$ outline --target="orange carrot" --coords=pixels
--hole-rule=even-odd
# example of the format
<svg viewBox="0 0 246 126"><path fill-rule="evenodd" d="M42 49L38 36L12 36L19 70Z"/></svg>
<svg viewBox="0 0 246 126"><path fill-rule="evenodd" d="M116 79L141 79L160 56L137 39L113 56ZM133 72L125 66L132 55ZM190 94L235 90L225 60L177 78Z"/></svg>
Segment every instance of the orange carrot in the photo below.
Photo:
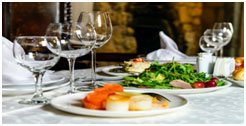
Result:
<svg viewBox="0 0 246 126"><path fill-rule="evenodd" d="M87 97L87 100L91 103L98 105L102 105L103 102L107 100L108 96L108 94L101 94L93 93L89 93Z"/></svg>
<svg viewBox="0 0 246 126"><path fill-rule="evenodd" d="M118 84L104 84L104 88L114 91L123 91L124 90L122 86Z"/></svg>
<svg viewBox="0 0 246 126"><path fill-rule="evenodd" d="M88 98L84 98L82 101L83 104L85 108L92 109L97 109L95 110L102 109L100 105L96 105L91 103L86 99Z"/></svg>
<svg viewBox="0 0 246 126"><path fill-rule="evenodd" d="M96 88L93 93L88 93L88 95L82 100L82 104L83 103L85 108L92 109L105 109L105 106L103 104L107 99L109 96L115 94L115 91L123 91L123 87L121 85L117 84L105 84L104 87L100 88Z"/></svg>

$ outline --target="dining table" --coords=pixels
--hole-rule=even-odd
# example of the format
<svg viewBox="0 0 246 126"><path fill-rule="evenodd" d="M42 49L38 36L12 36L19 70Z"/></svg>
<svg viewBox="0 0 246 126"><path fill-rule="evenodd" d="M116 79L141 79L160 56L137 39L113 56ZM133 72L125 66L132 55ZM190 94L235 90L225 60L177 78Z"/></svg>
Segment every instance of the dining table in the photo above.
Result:
<svg viewBox="0 0 246 126"><path fill-rule="evenodd" d="M244 123L244 88L237 85L233 83L230 87L218 90L205 93L185 94L177 94L185 98L189 101L189 104L185 107L176 111L171 112L167 113L148 116L128 117L121 118L117 117L103 117L83 115L75 114L62 111L55 108L50 104L40 105L32 105L22 104L18 103L21 99L30 97L33 95L30 93L26 94L14 95L2 95L2 123L5 124L240 124ZM58 97L65 94L69 89L69 85L65 85L58 88L44 92L44 95L51 99ZM91 69L75 69L75 78L82 78L76 81L80 81L91 77ZM54 72L61 74L65 77L69 77L69 70L62 70ZM97 80L110 83L110 81L102 78ZM97 71L101 70L106 67L98 67Z"/></svg>

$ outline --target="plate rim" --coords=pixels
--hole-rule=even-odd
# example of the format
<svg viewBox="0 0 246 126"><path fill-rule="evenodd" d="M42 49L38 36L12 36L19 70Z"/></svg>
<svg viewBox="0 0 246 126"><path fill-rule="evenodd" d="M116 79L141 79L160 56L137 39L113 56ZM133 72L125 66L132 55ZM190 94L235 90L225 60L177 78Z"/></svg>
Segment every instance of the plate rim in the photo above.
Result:
<svg viewBox="0 0 246 126"><path fill-rule="evenodd" d="M220 79L226 82L227 83L223 86L218 87L206 88L190 89L156 89L140 88L132 87L128 87L122 86L125 88L123 89L130 90L140 90L151 91L164 92L174 94L192 94L207 93L209 92L218 90L226 88L231 86L232 84L231 82L224 79ZM106 83L105 81L104 83Z"/></svg>
<svg viewBox="0 0 246 126"><path fill-rule="evenodd" d="M230 81L236 84L237 85L242 86L240 87L244 87L244 81L241 81L235 80L231 77L229 77L225 78L229 81Z"/></svg>
<svg viewBox="0 0 246 126"><path fill-rule="evenodd" d="M90 92L80 92L79 93L63 95L52 99L51 101L51 105L55 108L62 111L74 114L81 115L93 116L100 117L112 117L116 118L123 117L135 117L148 116L155 115L172 112L183 108L187 107L190 103L188 99L182 96L177 95L173 94L165 93L160 93L163 94L170 95L183 100L181 101L184 102L180 105L172 108L166 108L154 110L148 111L132 111L120 112L116 112L101 110L92 110L81 107L82 111L84 111L84 113L80 113L77 111L72 111L72 109L65 109L67 108L61 105L57 105L55 102L60 99L64 97L69 97L67 96L71 95L69 96L74 95L84 94L81 99L85 97L87 95L85 94ZM148 91L133 91L136 92L150 92ZM129 91L134 92L131 90L123 90L125 91ZM100 115L102 114L109 114L107 115ZM116 115L114 114L118 114L119 115ZM113 114L113 115L109 115L112 114Z"/></svg>
<svg viewBox="0 0 246 126"><path fill-rule="evenodd" d="M103 71L102 71L103 67L102 69L96 69L96 74L97 78L101 78L107 80L118 80L123 79L124 76L119 76L111 75L107 76L98 74L97 72L103 72L103 73L107 74Z"/></svg>
<svg viewBox="0 0 246 126"><path fill-rule="evenodd" d="M122 66L108 66L104 68L103 67L101 71L107 74L115 76L129 76L133 75L129 73L124 72L126 73L119 73L109 72L110 69L117 68L122 68Z"/></svg>

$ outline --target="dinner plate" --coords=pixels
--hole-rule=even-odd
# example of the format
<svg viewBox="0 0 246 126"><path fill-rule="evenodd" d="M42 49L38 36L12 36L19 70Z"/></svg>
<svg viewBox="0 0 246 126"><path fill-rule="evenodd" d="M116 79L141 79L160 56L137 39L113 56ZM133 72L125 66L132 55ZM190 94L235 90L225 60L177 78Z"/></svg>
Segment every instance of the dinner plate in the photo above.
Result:
<svg viewBox="0 0 246 126"><path fill-rule="evenodd" d="M98 70L96 70L96 78L100 80L119 80L123 79L123 76L117 76L108 74L102 71L102 69Z"/></svg>
<svg viewBox="0 0 246 126"><path fill-rule="evenodd" d="M103 67L102 71L107 74L115 76L131 76L135 74L131 74L126 72L117 72L113 70L121 69L124 67L120 66L109 66L104 68Z"/></svg>
<svg viewBox="0 0 246 126"><path fill-rule="evenodd" d="M232 85L232 83L228 81L224 80L222 81L225 81L225 85L224 86L216 87L204 88L188 89L156 89L144 88L128 87L124 87L124 89L131 90L141 90L148 91L157 92L161 92L173 94L192 94L205 93L214 91L226 88ZM97 83L101 86L105 85L104 84L102 81L101 83Z"/></svg>
<svg viewBox="0 0 246 126"><path fill-rule="evenodd" d="M180 96L164 93L162 93L160 94L167 98L172 102L169 102L169 108L157 109L146 111L128 111L124 112L116 111L94 110L84 108L81 102L81 100L88 94L85 92L79 92L81 93L71 94L65 95L57 97L53 99L52 98L51 104L54 108L67 112L75 114L84 115L94 116L105 117L131 117L144 116L148 116L160 114L167 113L175 111L182 109L188 105L188 100L185 98ZM136 92L142 93L145 91L133 91Z"/></svg>
<svg viewBox="0 0 246 126"><path fill-rule="evenodd" d="M34 93L35 91L35 86L34 84L32 85L2 85L2 95L7 96L20 95ZM65 78L64 80L56 82L50 83L43 85L42 89L44 90L42 91L47 91L59 88L65 86L69 84L69 79Z"/></svg>
<svg viewBox="0 0 246 126"><path fill-rule="evenodd" d="M43 85L50 84L50 83L59 82L65 80L65 77L59 74L49 73L50 74L45 74L43 78ZM22 80L17 82L9 81L10 80L3 81L3 85L24 85L22 86L27 85L34 85L35 81L34 83L34 77L29 77L31 78L26 78Z"/></svg>
<svg viewBox="0 0 246 126"><path fill-rule="evenodd" d="M240 86L244 87L244 81L242 81L234 80L233 78L229 77L226 79Z"/></svg>

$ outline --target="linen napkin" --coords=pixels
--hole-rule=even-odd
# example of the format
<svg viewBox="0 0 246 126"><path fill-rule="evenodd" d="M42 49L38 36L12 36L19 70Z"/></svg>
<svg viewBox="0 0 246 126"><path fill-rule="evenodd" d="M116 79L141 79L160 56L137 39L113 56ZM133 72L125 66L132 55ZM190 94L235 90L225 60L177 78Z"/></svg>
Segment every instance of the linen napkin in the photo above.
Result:
<svg viewBox="0 0 246 126"><path fill-rule="evenodd" d="M161 49L156 50L147 54L147 60L172 60L173 56L174 57L176 61L177 60L189 58L188 56L178 50L178 47L176 43L162 31L159 33L160 39L160 41Z"/></svg>
<svg viewBox="0 0 246 126"><path fill-rule="evenodd" d="M32 72L31 72L25 68L19 65L18 65L13 56L13 43L4 37L2 37L2 81L3 85L16 84L34 84L34 78ZM55 79L57 80L62 78L61 77L53 74L50 74L54 72L52 71L46 71L44 77L43 82L47 82ZM53 76L50 76L51 75Z"/></svg>
<svg viewBox="0 0 246 126"><path fill-rule="evenodd" d="M32 73L25 68L19 65L18 65L13 56L13 50L12 52L13 47L13 43L4 37L2 37L2 76L3 84L8 83L15 83L19 81L25 80L29 78L33 80L33 76Z"/></svg>

